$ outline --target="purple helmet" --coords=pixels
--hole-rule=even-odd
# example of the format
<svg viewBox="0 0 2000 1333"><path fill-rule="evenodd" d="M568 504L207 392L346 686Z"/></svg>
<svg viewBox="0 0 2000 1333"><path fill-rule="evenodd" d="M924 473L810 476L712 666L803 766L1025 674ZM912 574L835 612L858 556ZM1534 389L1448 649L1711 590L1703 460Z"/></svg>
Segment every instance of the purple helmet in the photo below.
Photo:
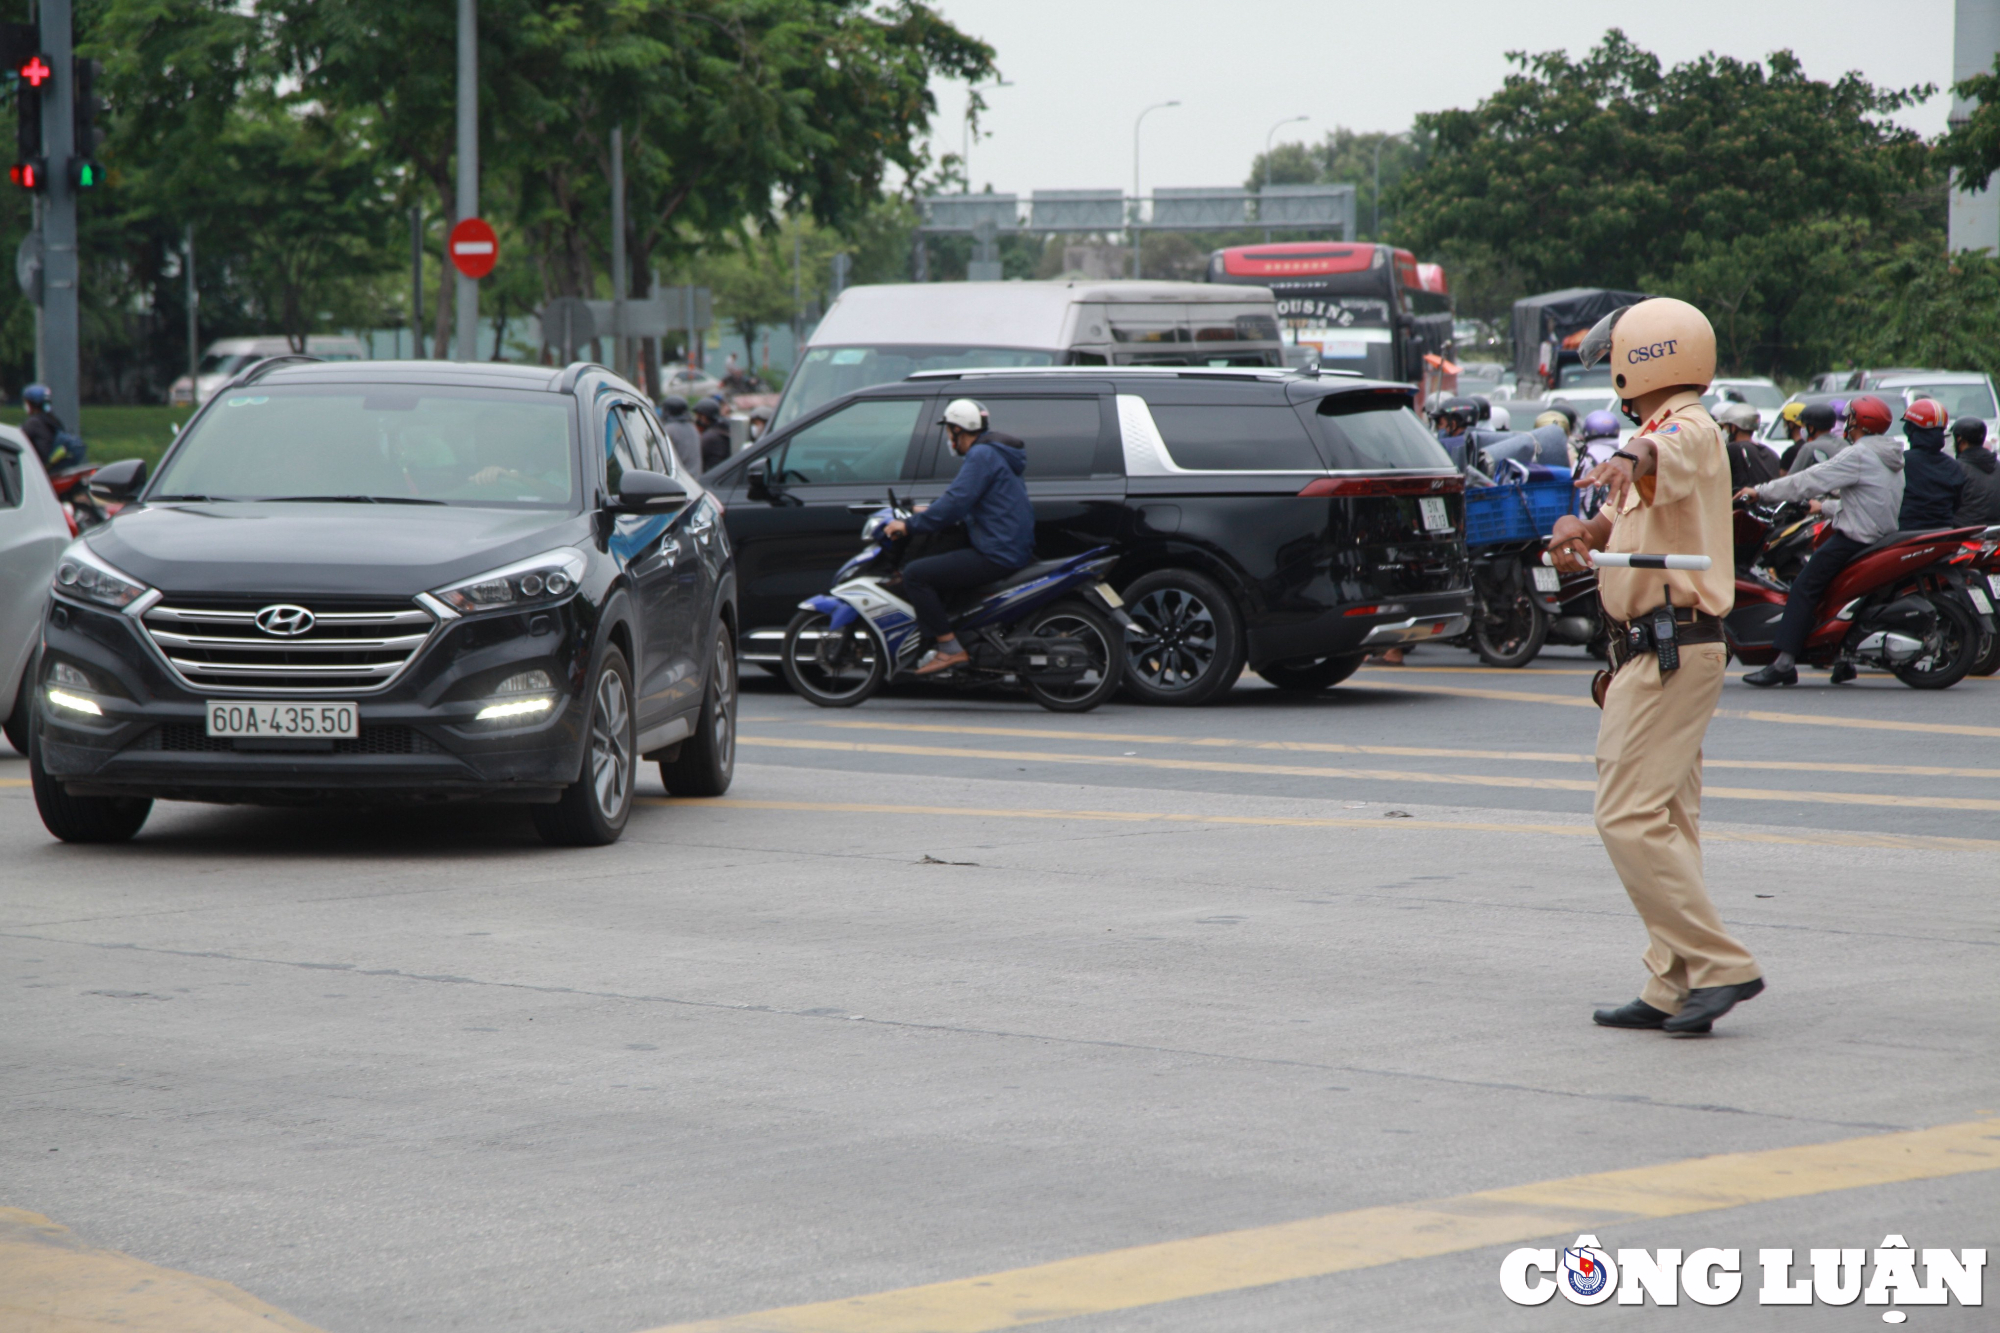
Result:
<svg viewBox="0 0 2000 1333"><path fill-rule="evenodd" d="M1618 418L1609 410L1597 410L1586 415L1582 424L1582 438L1586 440L1604 438L1616 438L1621 433Z"/></svg>
<svg viewBox="0 0 2000 1333"><path fill-rule="evenodd" d="M1835 426L1838 427L1847 419L1849 400L1836 398L1829 402L1835 416Z"/></svg>

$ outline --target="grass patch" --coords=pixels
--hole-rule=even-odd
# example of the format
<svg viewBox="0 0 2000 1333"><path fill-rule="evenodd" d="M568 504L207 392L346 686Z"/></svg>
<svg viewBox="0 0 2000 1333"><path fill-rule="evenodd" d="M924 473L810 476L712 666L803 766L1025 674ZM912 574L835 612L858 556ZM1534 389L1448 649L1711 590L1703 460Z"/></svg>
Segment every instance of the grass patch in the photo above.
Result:
<svg viewBox="0 0 2000 1333"><path fill-rule="evenodd" d="M173 437L173 426L187 422L195 409L188 406L85 406L81 413L81 432L91 462L102 464L128 458L144 458L152 471ZM0 408L0 423L19 426L26 415L21 407Z"/></svg>

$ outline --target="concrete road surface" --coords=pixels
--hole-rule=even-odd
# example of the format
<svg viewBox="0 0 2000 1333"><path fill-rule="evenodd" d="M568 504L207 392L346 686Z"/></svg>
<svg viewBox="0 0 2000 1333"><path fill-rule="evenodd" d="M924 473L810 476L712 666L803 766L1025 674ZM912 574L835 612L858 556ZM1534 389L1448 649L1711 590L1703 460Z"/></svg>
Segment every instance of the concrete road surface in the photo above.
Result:
<svg viewBox="0 0 2000 1333"><path fill-rule="evenodd" d="M738 1330L1110 1330L1539 1329L1593 1320L1667 1329L1875 1328L1892 1306L1759 1307L1759 1249L1849 1249L2000 1246L2000 683L1919 695L1882 676L1767 695L1731 683L1709 737L1706 860L1722 914L1765 964L1771 988L1701 1041L1594 1029L1588 1011L1636 994L1643 936L1590 828L1593 663L1553 653L1512 674L1434 649L1303 702L1248 679L1218 708L1055 715L1014 700L910 692L827 713L752 681L736 788L720 802L648 802L613 849L543 849L518 810L278 811L163 805L129 847L66 848L40 829L19 758L0 758L0 1325L11 1330L313 1328L336 1332L629 1333L693 1323ZM1739 1250L1745 1290L1730 1303L1600 1311L1509 1303L1497 1273L1515 1247L1566 1247L1587 1232L1608 1249ZM1993 1328L2000 1284L1989 1269L1984 1307L1910 1306L1912 1330Z"/></svg>

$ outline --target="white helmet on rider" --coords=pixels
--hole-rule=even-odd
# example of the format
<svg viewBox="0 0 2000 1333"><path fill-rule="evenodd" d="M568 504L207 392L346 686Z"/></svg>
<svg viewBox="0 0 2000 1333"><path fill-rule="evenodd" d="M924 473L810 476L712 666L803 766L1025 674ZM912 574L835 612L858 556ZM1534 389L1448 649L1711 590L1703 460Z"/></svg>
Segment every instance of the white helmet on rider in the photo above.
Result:
<svg viewBox="0 0 2000 1333"><path fill-rule="evenodd" d="M951 401L946 407L940 422L968 432L981 432L986 428L988 416L983 404L968 398L960 398Z"/></svg>
<svg viewBox="0 0 2000 1333"><path fill-rule="evenodd" d="M1495 405L1491 410L1489 421L1490 429L1497 431L1506 431L1511 429L1511 416L1507 409Z"/></svg>
<svg viewBox="0 0 2000 1333"><path fill-rule="evenodd" d="M1757 409L1745 402L1730 401L1718 403L1713 415L1718 424L1755 432L1761 423L1761 416Z"/></svg>

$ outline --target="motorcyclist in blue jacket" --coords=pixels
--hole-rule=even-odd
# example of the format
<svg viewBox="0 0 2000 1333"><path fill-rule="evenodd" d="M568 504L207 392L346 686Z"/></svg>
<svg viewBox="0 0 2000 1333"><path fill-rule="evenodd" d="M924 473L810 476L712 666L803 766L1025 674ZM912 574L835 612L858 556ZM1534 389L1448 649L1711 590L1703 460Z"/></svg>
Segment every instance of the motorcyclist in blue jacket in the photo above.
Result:
<svg viewBox="0 0 2000 1333"><path fill-rule="evenodd" d="M906 521L894 520L884 528L891 540L910 532L941 532L963 521L970 537L970 548L910 560L901 571L902 588L924 631L934 639L934 650L917 666L916 675L927 675L967 663L970 657L952 632L943 594L975 588L992 582L1033 562L1034 515L1023 478L1026 468L1025 446L1019 439L989 430L986 409L975 400L960 398L947 405L942 418L952 450L964 460L955 480L941 497Z"/></svg>

